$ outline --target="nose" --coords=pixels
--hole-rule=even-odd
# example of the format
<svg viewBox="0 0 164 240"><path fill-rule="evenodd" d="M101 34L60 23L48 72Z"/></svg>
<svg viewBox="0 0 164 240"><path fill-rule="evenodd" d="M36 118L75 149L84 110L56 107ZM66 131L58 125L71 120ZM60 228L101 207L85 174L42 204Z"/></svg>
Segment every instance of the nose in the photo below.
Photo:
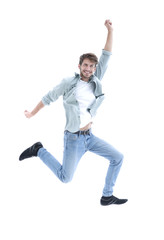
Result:
<svg viewBox="0 0 164 240"><path fill-rule="evenodd" d="M90 71L88 70L90 70L90 66L86 66L86 70Z"/></svg>

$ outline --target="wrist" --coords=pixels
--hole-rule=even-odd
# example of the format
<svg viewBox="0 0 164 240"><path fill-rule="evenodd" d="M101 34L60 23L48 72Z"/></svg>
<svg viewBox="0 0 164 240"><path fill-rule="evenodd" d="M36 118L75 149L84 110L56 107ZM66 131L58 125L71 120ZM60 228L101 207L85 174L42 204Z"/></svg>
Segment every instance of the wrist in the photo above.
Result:
<svg viewBox="0 0 164 240"><path fill-rule="evenodd" d="M113 34L113 29L108 29L108 34Z"/></svg>
<svg viewBox="0 0 164 240"><path fill-rule="evenodd" d="M35 114L33 111L32 111L30 114L32 118Z"/></svg>

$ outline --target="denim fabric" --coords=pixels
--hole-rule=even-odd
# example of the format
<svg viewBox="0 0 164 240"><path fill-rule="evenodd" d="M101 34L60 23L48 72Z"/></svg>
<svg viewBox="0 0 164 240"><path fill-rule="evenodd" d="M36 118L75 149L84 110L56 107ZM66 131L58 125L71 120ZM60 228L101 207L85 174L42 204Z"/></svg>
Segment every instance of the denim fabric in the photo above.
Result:
<svg viewBox="0 0 164 240"><path fill-rule="evenodd" d="M103 140L93 135L91 131L88 135L81 135L75 134L65 131L64 136L64 148L63 161L62 165L58 162L56 158L49 153L45 148L40 148L38 152L38 156L53 172L62 182L66 183L71 181L73 177L75 171L82 156L88 151L92 152L105 158L109 161L109 165L107 173L105 180L105 185L103 191L103 196L111 196L113 192L113 188L115 184L117 177L123 161L123 155L119 152L113 147L109 144Z"/></svg>

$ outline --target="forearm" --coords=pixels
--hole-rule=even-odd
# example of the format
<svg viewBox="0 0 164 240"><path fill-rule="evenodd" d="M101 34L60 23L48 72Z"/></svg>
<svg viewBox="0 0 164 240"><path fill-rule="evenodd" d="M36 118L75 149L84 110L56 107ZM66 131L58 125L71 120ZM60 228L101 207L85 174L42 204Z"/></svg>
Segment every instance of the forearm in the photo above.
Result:
<svg viewBox="0 0 164 240"><path fill-rule="evenodd" d="M105 45L104 50L111 52L112 52L113 38L113 30L109 30L111 31L108 31L107 37Z"/></svg>
<svg viewBox="0 0 164 240"><path fill-rule="evenodd" d="M42 101L40 101L37 106L33 109L31 113L33 116L38 112L44 107L44 103L43 105Z"/></svg>
<svg viewBox="0 0 164 240"><path fill-rule="evenodd" d="M110 20L106 20L104 25L105 25L108 31L107 36L106 42L105 45L104 50L111 52L112 52L113 38L113 29L112 22Z"/></svg>
<svg viewBox="0 0 164 240"><path fill-rule="evenodd" d="M25 111L24 113L27 118L31 118L32 117L44 107L44 105L42 101L40 101L36 107L30 112L26 110Z"/></svg>

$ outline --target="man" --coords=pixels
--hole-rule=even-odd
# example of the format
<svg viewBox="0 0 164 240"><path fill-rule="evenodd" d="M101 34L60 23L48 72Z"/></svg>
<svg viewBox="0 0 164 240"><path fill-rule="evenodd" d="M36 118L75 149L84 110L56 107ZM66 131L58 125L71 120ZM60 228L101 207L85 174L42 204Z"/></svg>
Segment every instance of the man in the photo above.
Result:
<svg viewBox="0 0 164 240"><path fill-rule="evenodd" d="M83 54L80 58L79 64L80 74L76 74L72 77L63 79L59 85L58 85L51 91L46 94L32 112L25 110L25 115L28 119L32 117L46 105L57 100L59 96L63 95L63 102L66 114L66 123L64 135L64 143L63 164L61 165L43 146L40 142L38 142L28 148L20 155L19 160L21 160L35 156L38 156L54 173L62 182L66 183L72 180L76 168L81 158L85 152L90 151L103 157L109 160L109 166L103 191L103 195L100 201L101 205L120 204L127 202L127 199L120 199L113 196L113 187L115 184L123 159L123 155L120 153L109 144L93 135L91 129L92 122L98 108L101 104L104 98L102 91L101 81L107 68L108 61L110 57L112 48L112 41L113 33L112 22L106 19L105 24L108 32L105 46L99 61L95 55L91 53Z"/></svg>

